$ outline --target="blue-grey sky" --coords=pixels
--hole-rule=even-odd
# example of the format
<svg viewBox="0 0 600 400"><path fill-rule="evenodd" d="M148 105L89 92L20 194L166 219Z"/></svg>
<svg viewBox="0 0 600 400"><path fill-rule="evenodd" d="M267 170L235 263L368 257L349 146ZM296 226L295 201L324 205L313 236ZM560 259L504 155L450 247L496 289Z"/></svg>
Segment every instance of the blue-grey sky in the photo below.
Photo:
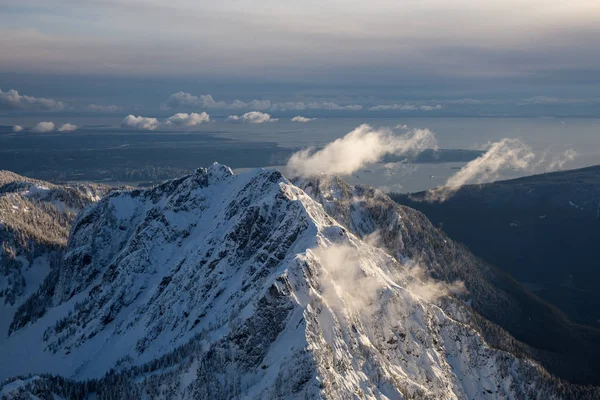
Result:
<svg viewBox="0 0 600 400"><path fill-rule="evenodd" d="M304 0L300 1L272 0L251 1L161 0L0 0L0 112L4 114L46 112L69 113L120 113L141 112L165 115L176 109L210 110L226 116L239 98L238 109L293 113L290 104L305 104L296 110L315 114L361 114L518 115L598 115L600 103L600 1L596 0L394 0ZM169 101L173 93L188 93L188 103ZM215 103L202 102L210 94Z"/></svg>

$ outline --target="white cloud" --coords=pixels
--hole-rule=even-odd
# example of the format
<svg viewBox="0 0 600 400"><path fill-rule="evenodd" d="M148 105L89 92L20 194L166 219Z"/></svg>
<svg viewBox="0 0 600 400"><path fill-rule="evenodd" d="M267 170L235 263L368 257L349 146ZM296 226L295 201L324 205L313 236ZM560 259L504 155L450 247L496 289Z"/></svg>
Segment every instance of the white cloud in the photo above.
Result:
<svg viewBox="0 0 600 400"><path fill-rule="evenodd" d="M210 116L205 112L199 113L189 113L191 114L183 113L177 113L170 117L166 121L166 126L185 127L193 127L202 123L210 121Z"/></svg>
<svg viewBox="0 0 600 400"><path fill-rule="evenodd" d="M23 127L19 125L15 125L15 127L14 125L12 129L13 131L14 132L21 132L23 129Z"/></svg>
<svg viewBox="0 0 600 400"><path fill-rule="evenodd" d="M547 169L549 171L559 170L563 168L565 164L569 162L574 160L578 155L578 154L575 150L571 148L566 150L561 156L552 160Z"/></svg>
<svg viewBox="0 0 600 400"><path fill-rule="evenodd" d="M426 129L414 129L410 132L402 136L395 135L388 129L374 130L371 126L363 124L345 136L326 145L323 149L316 151L310 148L294 153L289 160L286 167L291 176L302 176L307 177L325 173L337 175L348 175L368 164L377 162L384 156L388 154L414 154L429 148L437 148L436 140L434 134Z"/></svg>
<svg viewBox="0 0 600 400"><path fill-rule="evenodd" d="M191 94L186 92L178 92L171 95L164 104L162 108L169 109L197 107L207 109L225 109L236 110L243 109L266 110L270 109L272 105L269 100L253 100L246 102L237 99L230 103L222 101L216 101L210 94L197 96Z"/></svg>
<svg viewBox="0 0 600 400"><path fill-rule="evenodd" d="M518 102L517 105L548 105L571 104L584 103L591 100L564 98L553 97L545 96L535 96L530 98L524 99Z"/></svg>
<svg viewBox="0 0 600 400"><path fill-rule="evenodd" d="M274 103L272 109L275 110L286 111L290 110L294 111L313 110L343 111L359 111L363 109L363 105L340 105L336 103L332 102L307 102L309 103L301 102L283 102L279 103Z"/></svg>
<svg viewBox="0 0 600 400"><path fill-rule="evenodd" d="M362 105L353 104L347 105L341 105L331 101L317 102L273 102L269 100L256 100L244 101L237 99L230 103L223 101L216 101L210 94L197 96L191 94L186 92L178 92L171 95L162 106L163 109L169 109L197 107L207 109L240 110L246 109L251 110L266 111L270 110L275 111L292 111L315 110L338 111L358 111L363 109Z"/></svg>
<svg viewBox="0 0 600 400"><path fill-rule="evenodd" d="M236 115L232 115L227 118L227 121L234 122L241 122L253 124L258 124L268 122L273 122L279 120L272 118L269 114L256 111L252 111L244 114L241 116Z"/></svg>
<svg viewBox="0 0 600 400"><path fill-rule="evenodd" d="M240 100L235 100L234 102L226 106L225 108L232 109L246 109L263 110L267 110L272 107L272 103L268 100L252 100L248 102L244 102Z"/></svg>
<svg viewBox="0 0 600 400"><path fill-rule="evenodd" d="M377 308L377 293L386 286L384 281L376 275L367 274L361 266L359 249L349 244L334 244L327 247L320 247L309 250L308 257L317 257L325 273L319 277L323 297L327 300L328 305L336 312L370 312Z"/></svg>
<svg viewBox="0 0 600 400"><path fill-rule="evenodd" d="M44 98L38 98L19 94L18 90L11 89L6 92L0 91L0 109L11 110L16 110L20 109L27 110L58 111L64 110L65 106L62 102L56 100Z"/></svg>
<svg viewBox="0 0 600 400"><path fill-rule="evenodd" d="M35 126L33 127L32 131L37 133L41 133L50 132L54 130L56 125L52 122L48 121L42 121L44 122L40 122Z"/></svg>
<svg viewBox="0 0 600 400"><path fill-rule="evenodd" d="M311 118L300 116L296 116L291 119L292 122L297 122L304 123L312 121L316 119L317 118Z"/></svg>
<svg viewBox="0 0 600 400"><path fill-rule="evenodd" d="M399 124L395 126L395 129L403 130L407 130L410 128L405 124Z"/></svg>
<svg viewBox="0 0 600 400"><path fill-rule="evenodd" d="M114 113L122 110L122 107L115 105L104 105L90 104L85 108L90 111L96 112L109 113Z"/></svg>
<svg viewBox="0 0 600 400"><path fill-rule="evenodd" d="M379 105L373 106L368 109L371 111L385 111L389 110L404 111L428 111L439 110L443 108L442 105L438 104L434 106L426 105L402 104L393 104L389 105Z"/></svg>
<svg viewBox="0 0 600 400"><path fill-rule="evenodd" d="M154 118L145 117L139 116L129 115L123 119L120 125L125 128L129 128L143 130L155 130L159 125L158 119Z"/></svg>
<svg viewBox="0 0 600 400"><path fill-rule="evenodd" d="M492 180L498 177L499 171L506 168L510 168L522 170L528 167L535 157L530 147L518 139L506 138L498 142L492 143L487 151L481 156L467 164L447 180L444 186L433 190L429 191L427 195L427 200L432 201L445 201L460 189L463 185L470 183L481 183Z"/></svg>
<svg viewBox="0 0 600 400"><path fill-rule="evenodd" d="M73 124L67 123L66 123L62 125L58 128L59 133L60 132L71 132L79 128L78 126Z"/></svg>

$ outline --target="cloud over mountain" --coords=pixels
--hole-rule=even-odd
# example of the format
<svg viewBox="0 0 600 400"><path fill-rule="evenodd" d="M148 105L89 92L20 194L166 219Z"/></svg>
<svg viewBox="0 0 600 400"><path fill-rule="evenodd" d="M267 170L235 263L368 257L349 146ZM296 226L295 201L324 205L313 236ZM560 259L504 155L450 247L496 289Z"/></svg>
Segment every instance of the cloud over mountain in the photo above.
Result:
<svg viewBox="0 0 600 400"><path fill-rule="evenodd" d="M352 131L345 136L328 144L323 148L316 151L311 148L294 153L289 160L286 167L290 174L297 176L309 177L323 173L342 175L349 175L368 164L377 162L384 156L388 154L415 154L430 148L437 148L437 142L435 136L429 129L415 129L404 135L394 135L392 131L387 129L375 129L368 125L363 124Z"/></svg>
<svg viewBox="0 0 600 400"><path fill-rule="evenodd" d="M530 147L520 140L512 138L506 138L491 144L488 149L483 155L468 163L454 175L450 177L442 187L429 191L427 196L427 200L432 201L444 201L454 194L465 184L480 183L492 180L496 178L502 169L509 168L520 170L527 168L534 159L535 155Z"/></svg>

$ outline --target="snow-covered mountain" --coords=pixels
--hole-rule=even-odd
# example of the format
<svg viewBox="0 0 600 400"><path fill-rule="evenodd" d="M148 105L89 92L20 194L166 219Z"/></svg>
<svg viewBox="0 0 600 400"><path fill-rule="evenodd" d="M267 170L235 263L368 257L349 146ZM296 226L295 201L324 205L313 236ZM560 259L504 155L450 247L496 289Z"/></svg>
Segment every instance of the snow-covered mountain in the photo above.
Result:
<svg viewBox="0 0 600 400"><path fill-rule="evenodd" d="M5 335L14 313L23 301L36 290L55 264L59 263L66 245L71 225L78 212L88 205L100 199L110 189L106 186L91 184L67 185L57 185L42 181L31 179L6 171L0 171L0 332Z"/></svg>
<svg viewBox="0 0 600 400"><path fill-rule="evenodd" d="M92 394L104 398L199 398L203 399L258 398L389 398L471 399L478 398L595 398L597 389L576 387L555 378L523 353L516 354L519 345L499 327L491 344L481 328L487 326L469 305L481 298L465 291L458 272L444 270L447 265L416 254L410 241L419 236L419 218L360 199L361 190L339 184L334 179L290 182L276 170L254 170L235 176L228 167L217 164L151 189L113 192L76 217L62 263L20 309L0 347L1 358L0 377L22 376L8 379L1 391L7 398L31 395L82 398ZM422 241L423 253L435 254L437 242Z"/></svg>

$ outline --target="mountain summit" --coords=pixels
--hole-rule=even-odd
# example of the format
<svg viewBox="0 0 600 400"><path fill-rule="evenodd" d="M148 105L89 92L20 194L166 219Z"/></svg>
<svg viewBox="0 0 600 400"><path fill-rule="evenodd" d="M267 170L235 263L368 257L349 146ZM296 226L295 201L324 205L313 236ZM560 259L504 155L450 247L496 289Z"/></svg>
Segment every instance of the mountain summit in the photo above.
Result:
<svg viewBox="0 0 600 400"><path fill-rule="evenodd" d="M450 271L446 282L433 279L436 267L443 276L443 263L429 268L430 260L409 250L410 230L421 231L418 212L402 214L388 207L386 219L375 219L377 191L365 205L366 193L328 178L293 183L276 170L256 169L235 176L229 168L217 164L147 190L115 191L83 211L74 222L63 260L39 289L21 306L0 343L1 366L2 395L16 398L27 395L81 398L94 394L102 398L195 398L206 399L255 398L388 398L470 399L595 397L595 389L572 386L554 377L526 355L488 342L470 304L481 299L465 290L460 275ZM502 342L515 342L500 327Z"/></svg>

